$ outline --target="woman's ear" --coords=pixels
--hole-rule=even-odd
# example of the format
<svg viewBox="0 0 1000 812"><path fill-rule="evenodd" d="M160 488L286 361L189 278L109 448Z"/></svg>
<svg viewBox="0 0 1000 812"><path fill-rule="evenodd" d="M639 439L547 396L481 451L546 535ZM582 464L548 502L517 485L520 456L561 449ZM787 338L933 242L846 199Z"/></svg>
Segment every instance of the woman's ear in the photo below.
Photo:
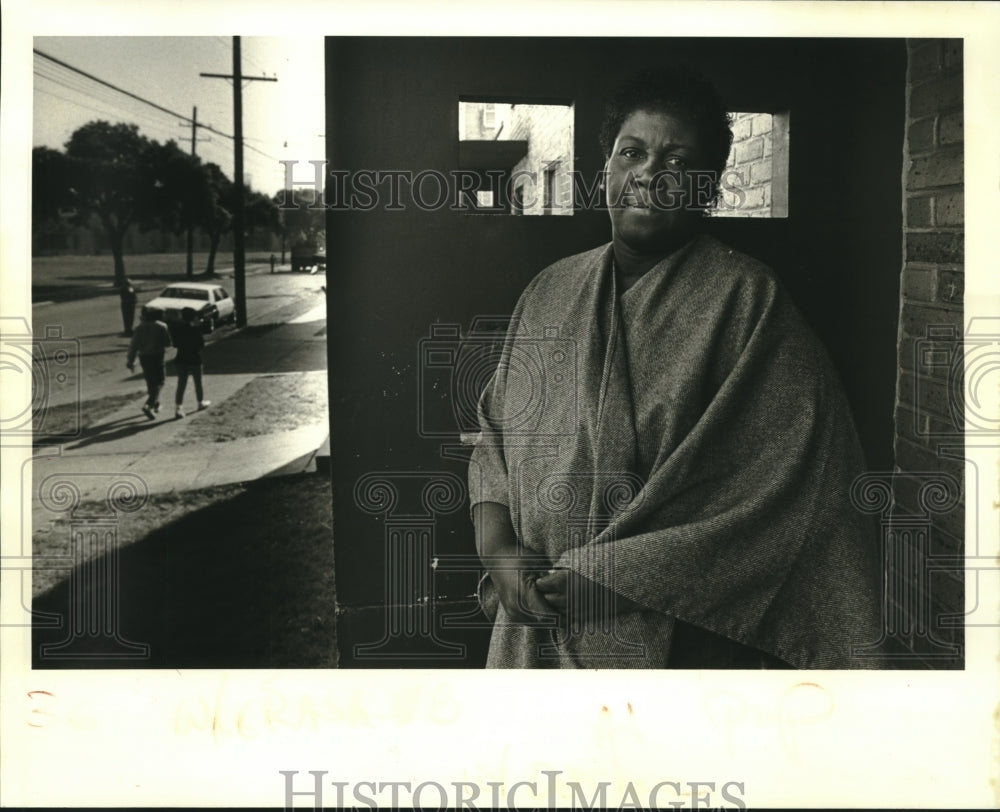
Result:
<svg viewBox="0 0 1000 812"><path fill-rule="evenodd" d="M606 160L599 179L599 189L604 190L606 186L606 180L609 169L610 161L610 157L606 159Z"/></svg>

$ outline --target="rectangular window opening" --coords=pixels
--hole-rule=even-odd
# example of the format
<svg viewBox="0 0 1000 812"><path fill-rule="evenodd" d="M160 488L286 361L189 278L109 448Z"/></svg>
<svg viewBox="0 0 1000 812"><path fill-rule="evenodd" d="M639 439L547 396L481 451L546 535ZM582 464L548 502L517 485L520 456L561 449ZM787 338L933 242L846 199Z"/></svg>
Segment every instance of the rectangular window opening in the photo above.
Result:
<svg viewBox="0 0 1000 812"><path fill-rule="evenodd" d="M789 111L774 112L732 112L733 145L720 182L721 192L717 207L711 214L718 217L788 218Z"/></svg>
<svg viewBox="0 0 1000 812"><path fill-rule="evenodd" d="M458 104L458 166L467 176L472 187L465 199L470 212L524 216L573 214L574 106L572 101L462 96Z"/></svg>

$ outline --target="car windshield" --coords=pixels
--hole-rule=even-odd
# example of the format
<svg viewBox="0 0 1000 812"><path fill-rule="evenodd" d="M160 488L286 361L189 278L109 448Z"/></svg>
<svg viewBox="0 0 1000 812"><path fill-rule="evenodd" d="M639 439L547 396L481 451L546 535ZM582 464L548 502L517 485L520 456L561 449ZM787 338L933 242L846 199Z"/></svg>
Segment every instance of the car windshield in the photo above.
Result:
<svg viewBox="0 0 1000 812"><path fill-rule="evenodd" d="M168 287L162 292L161 297L179 299L204 301L209 299L209 292L205 290L181 287Z"/></svg>

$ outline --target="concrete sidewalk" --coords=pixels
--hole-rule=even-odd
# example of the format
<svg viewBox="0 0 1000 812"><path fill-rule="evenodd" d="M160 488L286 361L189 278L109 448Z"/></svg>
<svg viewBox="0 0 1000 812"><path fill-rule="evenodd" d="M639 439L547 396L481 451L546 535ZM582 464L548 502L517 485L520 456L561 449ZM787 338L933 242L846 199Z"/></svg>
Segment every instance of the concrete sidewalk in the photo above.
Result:
<svg viewBox="0 0 1000 812"><path fill-rule="evenodd" d="M186 417L174 419L175 379L169 376L160 397L161 410L153 421L140 412L145 401L144 390L133 402L82 430L81 435L56 447L38 448L33 464L35 523L54 518L46 506L56 483L69 480L82 502L105 501L108 485L115 475L138 476L150 494L190 490L254 480L262 477L316 471L316 455L330 435L326 399L326 344L325 315L314 305L282 324L260 332L239 331L206 348L205 397L212 402L206 410L197 410L191 380L185 397ZM129 394L145 386L131 378L112 387Z"/></svg>

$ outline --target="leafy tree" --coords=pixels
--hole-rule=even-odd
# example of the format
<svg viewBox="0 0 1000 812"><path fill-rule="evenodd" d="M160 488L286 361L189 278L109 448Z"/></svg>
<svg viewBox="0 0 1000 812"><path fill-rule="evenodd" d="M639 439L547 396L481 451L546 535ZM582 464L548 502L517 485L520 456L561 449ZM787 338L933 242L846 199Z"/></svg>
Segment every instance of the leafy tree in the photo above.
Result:
<svg viewBox="0 0 1000 812"><path fill-rule="evenodd" d="M282 263L286 247L303 243L322 244L325 240L325 209L316 207L315 194L314 190L302 189L286 190L282 189L275 194L273 199L277 207L279 219L277 232L282 239Z"/></svg>
<svg viewBox="0 0 1000 812"><path fill-rule="evenodd" d="M164 145L156 144L152 151L157 168L157 175L163 178L163 183L157 190L159 217L162 226L177 235L198 224L204 210L209 204L208 176L199 158L181 150L175 142L171 141ZM189 267L188 276L192 275Z"/></svg>
<svg viewBox="0 0 1000 812"><path fill-rule="evenodd" d="M67 180L67 163L66 156L60 152L47 147L35 147L32 152L32 217L35 224L58 216L62 210L72 205L72 201Z"/></svg>
<svg viewBox="0 0 1000 812"><path fill-rule="evenodd" d="M259 228L275 234L280 234L280 212L274 200L263 193L247 189L245 196L245 220L249 233Z"/></svg>
<svg viewBox="0 0 1000 812"><path fill-rule="evenodd" d="M213 275L217 249L222 236L232 230L234 223L233 213L237 204L237 188L215 163L204 164L207 193L197 221L205 230L210 240L210 249L205 275ZM278 211L273 201L264 194L245 187L243 198L245 231L251 232L257 228L263 228L276 232L278 221Z"/></svg>
<svg viewBox="0 0 1000 812"><path fill-rule="evenodd" d="M233 225L232 212L236 204L235 186L226 176L218 165L211 163L205 163L203 169L205 174L206 194L202 201L202 205L198 212L200 225L204 228L210 239L210 248L205 273L210 276L214 274L214 267L218 246L223 234L231 230Z"/></svg>
<svg viewBox="0 0 1000 812"><path fill-rule="evenodd" d="M105 121L93 121L77 129L66 144L66 178L71 200L76 205L78 221L82 222L90 212L96 214L107 234L113 255L115 284L120 286L124 280L123 240L128 227L134 223L141 229L151 228L162 213L165 201L163 147L139 134L137 124L111 124Z"/></svg>
<svg viewBox="0 0 1000 812"><path fill-rule="evenodd" d="M140 135L137 125L93 121L76 130L65 145L65 154L43 146L33 150L33 184L32 211L36 226L71 211L74 222L84 224L96 217L106 233L113 254L115 284L120 286L125 277L123 246L126 232L133 224L144 231L158 225L176 234L191 226L201 226L210 238L210 250L205 273L212 276L220 238L232 229L236 200L235 187L217 164L205 163L180 149L174 140L163 144ZM275 201L260 193L247 189L243 195L247 230L262 227L277 232L280 225Z"/></svg>
<svg viewBox="0 0 1000 812"><path fill-rule="evenodd" d="M47 147L35 147L32 152L32 198L31 205L33 250L64 245L70 233L70 225L68 221L74 210L67 181L67 162L63 153Z"/></svg>

